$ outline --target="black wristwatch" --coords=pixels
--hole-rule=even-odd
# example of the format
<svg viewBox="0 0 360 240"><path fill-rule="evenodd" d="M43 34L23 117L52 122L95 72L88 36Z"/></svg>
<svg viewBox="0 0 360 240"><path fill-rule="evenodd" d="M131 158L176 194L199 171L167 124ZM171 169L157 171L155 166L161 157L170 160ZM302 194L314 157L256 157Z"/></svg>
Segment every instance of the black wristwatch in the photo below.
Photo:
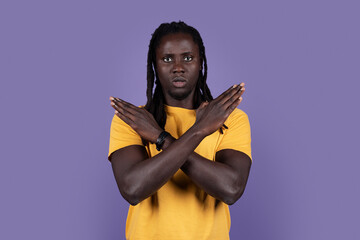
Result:
<svg viewBox="0 0 360 240"><path fill-rule="evenodd" d="M156 148L159 152L163 146L164 142L165 142L165 138L170 135L168 132L164 131L163 132L162 131L157 139L155 145L156 143Z"/></svg>

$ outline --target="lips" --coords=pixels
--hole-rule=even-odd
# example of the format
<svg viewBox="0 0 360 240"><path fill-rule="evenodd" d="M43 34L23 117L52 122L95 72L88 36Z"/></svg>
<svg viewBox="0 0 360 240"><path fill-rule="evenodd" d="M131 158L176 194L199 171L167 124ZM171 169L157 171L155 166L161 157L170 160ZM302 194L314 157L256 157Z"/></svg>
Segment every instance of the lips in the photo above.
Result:
<svg viewBox="0 0 360 240"><path fill-rule="evenodd" d="M180 76L176 76L178 77L174 77L172 80L172 83L174 87L179 88L181 88L185 86L187 82L186 78Z"/></svg>

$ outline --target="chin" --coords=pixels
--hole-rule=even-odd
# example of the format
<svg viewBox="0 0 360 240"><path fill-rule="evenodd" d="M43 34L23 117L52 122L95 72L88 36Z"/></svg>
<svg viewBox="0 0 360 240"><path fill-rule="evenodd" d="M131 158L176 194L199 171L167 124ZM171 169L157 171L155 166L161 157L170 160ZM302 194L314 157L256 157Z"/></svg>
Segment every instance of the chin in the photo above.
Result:
<svg viewBox="0 0 360 240"><path fill-rule="evenodd" d="M191 91L184 91L178 92L168 91L168 94L173 98L177 100L183 100L187 98L191 93Z"/></svg>

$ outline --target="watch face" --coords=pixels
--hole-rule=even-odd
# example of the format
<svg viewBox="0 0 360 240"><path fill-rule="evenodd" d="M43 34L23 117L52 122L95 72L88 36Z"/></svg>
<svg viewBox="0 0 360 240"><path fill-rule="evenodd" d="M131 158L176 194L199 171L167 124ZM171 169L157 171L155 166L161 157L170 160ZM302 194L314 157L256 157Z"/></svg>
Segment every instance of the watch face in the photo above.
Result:
<svg viewBox="0 0 360 240"><path fill-rule="evenodd" d="M158 140L157 138L155 145L156 143L156 148L159 152L160 151L165 141L165 138L170 135L168 132L164 131L159 135Z"/></svg>

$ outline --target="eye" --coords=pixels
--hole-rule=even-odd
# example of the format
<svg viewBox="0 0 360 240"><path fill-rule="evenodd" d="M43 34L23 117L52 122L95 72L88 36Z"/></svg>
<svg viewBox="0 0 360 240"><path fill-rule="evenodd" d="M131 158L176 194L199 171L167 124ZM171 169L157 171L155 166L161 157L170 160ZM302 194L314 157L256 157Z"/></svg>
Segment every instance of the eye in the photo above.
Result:
<svg viewBox="0 0 360 240"><path fill-rule="evenodd" d="M193 59L193 57L191 56L185 56L184 59L186 61L192 61Z"/></svg>
<svg viewBox="0 0 360 240"><path fill-rule="evenodd" d="M163 61L166 62L171 62L172 60L172 58L170 57L163 57Z"/></svg>

